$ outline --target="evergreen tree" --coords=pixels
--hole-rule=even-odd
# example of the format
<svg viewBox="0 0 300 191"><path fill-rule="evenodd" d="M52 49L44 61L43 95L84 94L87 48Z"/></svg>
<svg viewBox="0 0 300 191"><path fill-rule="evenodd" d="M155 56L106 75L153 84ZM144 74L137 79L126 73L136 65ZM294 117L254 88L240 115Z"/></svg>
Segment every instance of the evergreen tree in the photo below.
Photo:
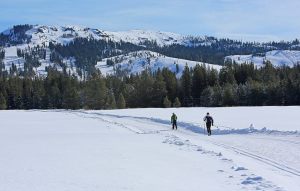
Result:
<svg viewBox="0 0 300 191"><path fill-rule="evenodd" d="M151 96L152 94L151 102L151 106L156 107L161 107L163 105L163 101L162 98L166 96L167 92L166 88L166 84L163 80L163 77L160 71L160 69L157 74L154 82L152 91Z"/></svg>
<svg viewBox="0 0 300 191"><path fill-rule="evenodd" d="M181 84L183 95L184 100L188 100L185 102L189 102L192 98L191 93L192 90L191 89L192 82L191 84L191 75L190 70L187 64L186 65L183 71L183 73L181 79ZM189 103L185 103L186 106Z"/></svg>
<svg viewBox="0 0 300 191"><path fill-rule="evenodd" d="M214 93L212 88L210 87L205 88L203 91L202 90L200 101L201 101L201 105L207 107L212 106L213 104L213 97Z"/></svg>
<svg viewBox="0 0 300 191"><path fill-rule="evenodd" d="M1 92L0 93L0 110L4 110L7 109L6 99L5 98Z"/></svg>
<svg viewBox="0 0 300 191"><path fill-rule="evenodd" d="M170 100L174 100L177 95L178 91L177 93L178 86L177 88L178 85L177 80L175 74L166 68L165 67L162 71L163 79L166 85L166 87L167 95Z"/></svg>
<svg viewBox="0 0 300 191"><path fill-rule="evenodd" d="M74 81L71 80L73 79L66 79L64 86L63 101L63 108L70 109L76 109L80 108L80 98L78 92L80 92L76 89L76 85Z"/></svg>
<svg viewBox="0 0 300 191"><path fill-rule="evenodd" d="M178 97L176 97L173 104L173 107L178 107L176 108L181 107L181 102L180 102Z"/></svg>
<svg viewBox="0 0 300 191"><path fill-rule="evenodd" d="M199 99L201 95L201 92L205 89L207 85L206 74L205 67L203 67L198 64L197 64L194 69L193 73L192 82L192 90L193 96L194 98L198 98L197 104L200 104L200 100Z"/></svg>
<svg viewBox="0 0 300 191"><path fill-rule="evenodd" d="M219 77L221 85L223 85L227 83L233 84L234 82L235 84L235 79L233 70L231 66L232 65L228 65L226 66L220 70Z"/></svg>
<svg viewBox="0 0 300 191"><path fill-rule="evenodd" d="M116 109L117 107L117 106L114 94L112 90L110 90L107 97L106 104L106 109Z"/></svg>
<svg viewBox="0 0 300 191"><path fill-rule="evenodd" d="M167 95L165 98L164 96L163 104L164 108L168 108L171 107L171 102L168 98Z"/></svg>
<svg viewBox="0 0 300 191"><path fill-rule="evenodd" d="M223 97L222 92L223 94L222 89L222 87L220 85L216 85L212 88L213 90L212 101L212 105L215 106L224 106L222 105L223 103L223 99L222 95Z"/></svg>
<svg viewBox="0 0 300 191"><path fill-rule="evenodd" d="M223 106L232 106L234 105L236 100L233 86L231 84L227 84L224 86L223 95Z"/></svg>
<svg viewBox="0 0 300 191"><path fill-rule="evenodd" d="M33 81L32 102L32 108L37 109L47 109L48 102L47 97L45 94L45 92L44 81L42 79L38 79L38 78Z"/></svg>
<svg viewBox="0 0 300 191"><path fill-rule="evenodd" d="M117 101L117 107L118 109L122 109L126 108L126 103L124 97L122 93L120 93L120 94Z"/></svg>
<svg viewBox="0 0 300 191"><path fill-rule="evenodd" d="M107 94L107 89L104 81L98 74L91 79L87 81L85 85L84 98L84 102L86 107L90 109L104 109L105 105L105 102Z"/></svg>
<svg viewBox="0 0 300 191"><path fill-rule="evenodd" d="M159 97L159 99L156 95L155 98L156 98L155 102L153 103L152 97L153 99L154 95L152 95L153 91L154 93L153 86L155 79L151 76L149 71L146 70L141 73L141 75L135 78L134 77L134 81L133 86L134 84L134 89L133 96L131 96L132 102L134 107L146 107L153 106L153 104L157 104L157 99L158 99L160 106L162 102L162 97ZM161 87L161 85L159 82L156 86ZM160 93L160 91L157 92Z"/></svg>
<svg viewBox="0 0 300 191"><path fill-rule="evenodd" d="M32 109L33 105L32 94L33 90L32 83L31 79L29 79L25 78L23 81L23 91L22 100L24 107L24 109Z"/></svg>
<svg viewBox="0 0 300 191"><path fill-rule="evenodd" d="M61 108L60 106L61 100L61 96L60 91L58 87L58 85L55 81L50 87L48 94L49 95L48 97L49 103L50 108Z"/></svg>
<svg viewBox="0 0 300 191"><path fill-rule="evenodd" d="M208 68L207 73L207 81L209 86L214 86L218 84L219 84L218 73L218 71L217 70Z"/></svg>

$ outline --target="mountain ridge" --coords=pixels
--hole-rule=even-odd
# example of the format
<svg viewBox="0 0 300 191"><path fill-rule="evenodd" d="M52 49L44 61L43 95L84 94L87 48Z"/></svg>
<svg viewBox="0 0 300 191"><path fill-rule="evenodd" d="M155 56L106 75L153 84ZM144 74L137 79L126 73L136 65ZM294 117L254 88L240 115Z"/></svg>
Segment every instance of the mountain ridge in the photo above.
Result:
<svg viewBox="0 0 300 191"><path fill-rule="evenodd" d="M212 36L202 35L204 36L196 35L185 35L177 33L164 31L146 30L136 29L125 31L111 31L105 30L98 28L92 28L83 26L71 25L42 25L38 24L34 25L24 24L26 25L16 25L5 30L0 33L0 34L5 35L12 36L14 32L20 28L24 28L27 35L31 36L36 37L36 34L46 34L39 37L49 37L48 41L54 40L53 37L57 38L64 35L64 39L79 37L85 38L92 37L97 40L107 38L113 40L117 42L121 40L126 42L130 42L134 44L139 44L146 40L152 41L153 40L157 41L158 45L162 46L174 44L180 44L189 46L206 45L210 45L218 40L225 39L232 41L244 43L250 43L259 46L267 46L267 44L276 43L288 43L293 44L290 46L296 47L300 46L299 40L296 37L294 41L283 41L275 42L277 41L265 42L251 41L235 40L228 38L217 38ZM194 43L193 41L198 41L198 43Z"/></svg>
<svg viewBox="0 0 300 191"><path fill-rule="evenodd" d="M154 67L158 65L161 70L164 66L168 68L177 60L182 60L182 63L187 63L189 67L194 67L196 63L201 63L210 64L216 68L220 69L220 66L213 65L224 65L224 62L232 62L240 64L245 63L253 63L258 66L262 66L265 60L273 61L275 66L279 66L286 65L291 67L296 64L300 63L300 43L298 39L290 42L272 42L268 43L248 42L204 36L192 36L182 35L170 32L153 31L149 30L111 31L71 25L61 26L37 25L17 25L0 33L0 62L2 59L4 64L3 68L7 71L20 72L27 70L31 70L37 75L47 76L47 68L51 66L60 71L66 71L77 76L81 73L91 73L96 69L103 68L103 63L115 56L121 57L129 54L133 55L137 52L141 51L152 52L155 58L150 61ZM139 57L135 58L128 58L126 62L130 61L135 64L134 68L147 69L143 66L136 66L150 59L146 54L141 54L143 58ZM116 66L124 66L124 63L119 62L115 62ZM128 68L123 68L126 72L133 66L127 64ZM98 67L97 63L102 63L102 67ZM149 68L154 71L158 68ZM282 52L279 54L272 55L277 52ZM111 65L106 67L111 70ZM140 63L138 60L144 60ZM130 74L136 72L128 72Z"/></svg>

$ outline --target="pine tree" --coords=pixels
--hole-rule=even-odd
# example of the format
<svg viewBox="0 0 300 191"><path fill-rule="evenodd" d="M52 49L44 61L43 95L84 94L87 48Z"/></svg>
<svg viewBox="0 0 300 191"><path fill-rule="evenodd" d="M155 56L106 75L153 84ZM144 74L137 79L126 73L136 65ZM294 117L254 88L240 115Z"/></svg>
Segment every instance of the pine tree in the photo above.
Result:
<svg viewBox="0 0 300 191"><path fill-rule="evenodd" d="M219 76L221 85L223 85L227 83L233 84L234 82L235 84L235 79L233 70L231 66L232 65L227 65L229 66L226 66L220 70Z"/></svg>
<svg viewBox="0 0 300 191"><path fill-rule="evenodd" d="M0 110L4 110L7 109L6 99L5 98L1 92L0 93Z"/></svg>
<svg viewBox="0 0 300 191"><path fill-rule="evenodd" d="M212 88L210 87L205 88L203 91L202 90L200 101L202 106L208 107L213 105L213 97L214 93Z"/></svg>
<svg viewBox="0 0 300 191"><path fill-rule="evenodd" d="M171 107L171 102L168 98L167 96L166 96L163 101L163 104L164 108L168 108Z"/></svg>
<svg viewBox="0 0 300 191"><path fill-rule="evenodd" d="M192 92L193 98L197 98L199 99L201 95L201 91L202 93L203 89L205 89L207 85L206 74L205 67L201 66L198 64L197 64L194 69L193 73L192 82ZM199 104L199 101L196 103Z"/></svg>
<svg viewBox="0 0 300 191"><path fill-rule="evenodd" d="M233 106L235 103L236 99L235 99L236 97L233 89L234 89L232 85L231 84L227 84L224 86L223 95L223 106Z"/></svg>
<svg viewBox="0 0 300 191"><path fill-rule="evenodd" d="M109 109L116 109L117 107L117 106L114 94L112 90L110 90L107 96L106 103L106 107L104 108Z"/></svg>
<svg viewBox="0 0 300 191"><path fill-rule="evenodd" d="M159 70L156 77L154 82L153 87L151 94L151 106L156 107L161 107L163 104L163 100L162 98L166 96L167 92L166 88L166 84L163 79L163 77L160 71L161 70Z"/></svg>
<svg viewBox="0 0 300 191"><path fill-rule="evenodd" d="M32 104L32 108L37 109L47 109L47 103L45 93L44 81L41 79L35 79L33 82L33 87Z"/></svg>
<svg viewBox="0 0 300 191"><path fill-rule="evenodd" d="M183 94L183 98L187 100L188 100L192 99L191 94L191 85L192 85L191 81L191 77L190 70L187 64L186 65L183 72L181 79L181 83Z"/></svg>
<svg viewBox="0 0 300 191"><path fill-rule="evenodd" d="M103 79L99 76L94 76L92 79L88 80L86 84L85 83L84 100L85 106L90 109L103 109L105 105L105 102L107 94L107 88Z"/></svg>
<svg viewBox="0 0 300 191"><path fill-rule="evenodd" d="M176 96L178 87L177 87L178 85L177 80L175 74L166 68L165 67L162 71L162 74L164 79L163 79L166 84L167 95L170 100L174 100Z"/></svg>
<svg viewBox="0 0 300 191"><path fill-rule="evenodd" d="M149 71L146 70L141 73L141 75L136 78L134 78L134 84L133 84L135 89L133 94L135 94L130 98L134 100L132 101L135 107L148 107L153 105L153 99L152 99L154 95L152 95L153 91L154 80ZM159 103L159 107L161 105L162 101L162 97L160 97ZM160 87L159 83L158 85L157 83L158 87ZM156 101L155 104L157 103Z"/></svg>
<svg viewBox="0 0 300 191"><path fill-rule="evenodd" d="M207 74L207 79L208 85L212 87L218 84L219 82L218 75L218 71L214 69L208 69L207 72L208 76Z"/></svg>
<svg viewBox="0 0 300 191"><path fill-rule="evenodd" d="M222 95L223 91L222 93L222 87L219 85L217 85L213 87L213 90L212 103L213 106L222 106L222 102L223 100Z"/></svg>
<svg viewBox="0 0 300 191"><path fill-rule="evenodd" d="M25 78L23 81L23 92L22 97L23 101L24 109L32 109L33 105L32 95L32 91L33 87L32 88L32 83L31 79L29 79Z"/></svg>
<svg viewBox="0 0 300 191"><path fill-rule="evenodd" d="M58 86L57 82L55 82L50 86L50 90L48 94L47 93L49 100L50 108L62 108L60 107L61 105L61 98L62 98L60 90Z"/></svg>
<svg viewBox="0 0 300 191"><path fill-rule="evenodd" d="M239 103L236 103L240 106L246 106L248 102L247 99L248 95L249 96L248 94L246 85L242 84L239 84L236 91L237 93L237 102Z"/></svg>
<svg viewBox="0 0 300 191"><path fill-rule="evenodd" d="M80 105L80 99L78 93L78 89L77 91L75 81L73 82L71 82L71 79L66 79L64 83L65 88L64 86L63 101L63 108L70 109L78 109Z"/></svg>
<svg viewBox="0 0 300 191"><path fill-rule="evenodd" d="M181 102L180 102L178 97L176 97L173 104L173 107L178 107L176 108L181 107Z"/></svg>
<svg viewBox="0 0 300 191"><path fill-rule="evenodd" d="M126 108L126 104L125 99L122 93L120 93L120 94L117 101L117 107L118 109L122 109Z"/></svg>

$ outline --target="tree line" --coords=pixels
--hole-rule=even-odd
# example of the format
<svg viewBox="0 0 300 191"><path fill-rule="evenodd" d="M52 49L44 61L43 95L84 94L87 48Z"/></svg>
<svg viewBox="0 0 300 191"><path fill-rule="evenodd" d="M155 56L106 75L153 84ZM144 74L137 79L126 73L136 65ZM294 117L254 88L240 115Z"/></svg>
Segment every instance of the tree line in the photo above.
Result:
<svg viewBox="0 0 300 191"><path fill-rule="evenodd" d="M274 105L300 105L300 66L289 67L285 66L278 68L273 66L270 62L266 62L263 67L258 68L251 64L228 64L219 71L210 68L203 65L198 65L194 68L190 68L186 65L181 78L177 79L175 74L166 68L154 72L145 70L140 74L125 76L105 76L101 75L100 71L96 71L83 81L65 72L59 72L53 68L48 68L48 73L45 78L24 76L12 76L2 75L0 69L0 109L105 109L148 107L213 106L217 107L222 106L251 106Z"/></svg>

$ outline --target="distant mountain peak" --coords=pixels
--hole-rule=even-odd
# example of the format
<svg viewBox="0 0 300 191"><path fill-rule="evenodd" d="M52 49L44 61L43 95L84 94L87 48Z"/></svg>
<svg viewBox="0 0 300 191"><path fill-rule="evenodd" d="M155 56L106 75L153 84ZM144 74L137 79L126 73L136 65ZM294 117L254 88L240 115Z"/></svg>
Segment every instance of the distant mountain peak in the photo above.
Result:
<svg viewBox="0 0 300 191"><path fill-rule="evenodd" d="M22 34L24 37L26 34L29 40L32 44L47 44L50 42L56 43L65 44L70 42L76 38L92 38L97 40L104 39L109 39L113 41L120 42L120 41L127 42L138 45L143 44L147 42L155 42L159 46L165 46L174 44L178 44L187 46L191 46L193 40L197 39L198 42L205 44L211 44L207 42L213 40L206 37L199 37L187 36L175 33L169 32L156 31L148 30L138 30L138 29L126 31L107 31L99 29L72 25L59 26L55 25L54 26L48 25L16 25L20 27L14 27L9 29L2 32L3 35L12 36L16 33Z"/></svg>

